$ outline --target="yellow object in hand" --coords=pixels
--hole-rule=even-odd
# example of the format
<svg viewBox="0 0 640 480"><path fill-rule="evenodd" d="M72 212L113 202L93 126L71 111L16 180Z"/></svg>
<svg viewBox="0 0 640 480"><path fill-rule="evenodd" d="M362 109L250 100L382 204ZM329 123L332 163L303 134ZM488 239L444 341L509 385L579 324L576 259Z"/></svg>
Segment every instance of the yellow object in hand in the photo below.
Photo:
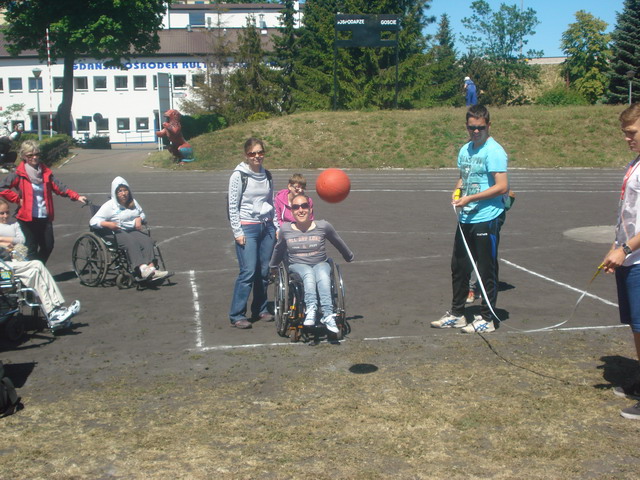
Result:
<svg viewBox="0 0 640 480"><path fill-rule="evenodd" d="M461 195L461 189L459 188L454 191L453 199L456 200L460 199Z"/></svg>

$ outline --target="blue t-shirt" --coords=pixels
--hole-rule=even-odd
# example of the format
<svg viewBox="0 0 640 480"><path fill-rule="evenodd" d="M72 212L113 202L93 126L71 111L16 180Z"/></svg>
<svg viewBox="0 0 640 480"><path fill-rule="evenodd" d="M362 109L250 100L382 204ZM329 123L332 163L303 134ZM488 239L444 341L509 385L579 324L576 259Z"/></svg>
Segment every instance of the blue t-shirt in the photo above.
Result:
<svg viewBox="0 0 640 480"><path fill-rule="evenodd" d="M485 143L477 150L473 148L473 142L466 143L459 152L457 165L460 170L462 181L462 196L476 194L489 188L495 184L492 173L507 171L508 156L502 146L490 136ZM477 223L489 221L499 216L504 210L504 199L501 194L493 198L472 202L462 209L460 216L460 223Z"/></svg>

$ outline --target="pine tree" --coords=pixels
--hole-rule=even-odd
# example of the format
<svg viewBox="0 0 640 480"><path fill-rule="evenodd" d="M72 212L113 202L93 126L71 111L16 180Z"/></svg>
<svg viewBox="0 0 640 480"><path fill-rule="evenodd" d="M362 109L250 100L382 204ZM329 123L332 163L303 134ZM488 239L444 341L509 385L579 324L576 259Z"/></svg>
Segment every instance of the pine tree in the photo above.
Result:
<svg viewBox="0 0 640 480"><path fill-rule="evenodd" d="M398 104L404 107L411 107L421 89L420 81L424 78L418 71L425 68L424 52L426 47L426 39L422 32L426 25L433 20L424 14L432 0L308 0L305 5L304 27L299 30L299 56L294 67L297 84L293 99L300 109L327 109L331 107L333 88L334 21L336 12L355 14L396 14L400 16L401 28L399 35L399 69L402 82ZM341 48L337 50L338 108L354 109L369 108L390 108L394 106L395 64L395 48L359 48Z"/></svg>
<svg viewBox="0 0 640 480"><path fill-rule="evenodd" d="M629 83L630 79L629 72L633 72L632 85L632 102L640 102L640 0L625 0L622 13L618 13L616 26L612 34L613 42L613 57L611 63L611 75L608 99L609 103L626 103L629 99Z"/></svg>
<svg viewBox="0 0 640 480"><path fill-rule="evenodd" d="M282 0L283 10L281 17L282 25L279 36L274 36L273 40L274 42L276 62L281 69L282 89L283 97L282 102L283 110L288 113L292 112L294 108L292 90L296 89L296 78L294 74L294 65L296 61L297 53L297 36L295 26L295 19L294 0Z"/></svg>
<svg viewBox="0 0 640 480"><path fill-rule="evenodd" d="M255 18L250 17L239 38L238 50L236 61L239 66L229 77L230 95L229 107L225 116L233 123L247 119L254 114L282 114L282 83L279 77L280 73L265 64L266 56L262 48L259 34L255 24Z"/></svg>
<svg viewBox="0 0 640 480"><path fill-rule="evenodd" d="M437 105L452 105L459 106L464 104L464 98L461 93L462 77L462 73L457 61L457 54L454 46L455 38L450 27L449 15L443 14L440 20L437 32L435 36L435 44L431 52L431 59L433 63L431 69L433 85L431 95Z"/></svg>

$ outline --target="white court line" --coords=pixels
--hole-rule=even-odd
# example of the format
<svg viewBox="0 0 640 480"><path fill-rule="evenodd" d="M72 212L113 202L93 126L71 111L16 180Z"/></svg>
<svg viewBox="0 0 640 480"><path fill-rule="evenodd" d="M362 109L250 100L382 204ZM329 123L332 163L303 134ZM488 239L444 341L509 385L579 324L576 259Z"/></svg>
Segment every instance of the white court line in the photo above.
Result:
<svg viewBox="0 0 640 480"><path fill-rule="evenodd" d="M562 286L570 290L580 293L580 294L585 293L585 291L556 280L513 263L509 261L504 259L499 259L503 262L515 268L548 281L557 285ZM585 296L598 300L606 304L617 308L618 304L609 301L603 298L597 296L590 293L586 292Z"/></svg>
<svg viewBox="0 0 640 480"><path fill-rule="evenodd" d="M247 348L257 348L281 346L294 345L307 345L307 343L301 342L294 343L290 342L285 343L281 342L250 344L234 345L203 346L202 327L200 317L200 308L199 308L197 287L195 283L195 274L193 270L188 273L190 273L191 285L194 298L194 308L196 312L196 349L201 352L229 350ZM584 291L572 286L528 269L507 260L501 259L506 264L520 270L548 281L552 283L582 294ZM552 330L541 330L531 333L539 333L543 331L565 331L598 330L625 327L627 325L607 325L605 326L596 326L574 327L557 328ZM361 340L365 341L383 341L388 340L420 338L422 336L416 335L409 336L398 336L366 337ZM587 292L585 295L617 308L617 304ZM380 259L378 260L361 261L358 263L371 263L393 261L397 261L397 259ZM425 256L423 257L416 257L421 259L432 258L437 256ZM215 272L233 270L231 269L220 269Z"/></svg>
<svg viewBox="0 0 640 480"><path fill-rule="evenodd" d="M192 270L189 272L190 276L190 282L192 291L194 310L194 314L196 326L196 347L199 349L203 348L204 341L203 340L202 324L201 320L200 311L199 297L198 293L197 284L195 280L195 272L196 271Z"/></svg>

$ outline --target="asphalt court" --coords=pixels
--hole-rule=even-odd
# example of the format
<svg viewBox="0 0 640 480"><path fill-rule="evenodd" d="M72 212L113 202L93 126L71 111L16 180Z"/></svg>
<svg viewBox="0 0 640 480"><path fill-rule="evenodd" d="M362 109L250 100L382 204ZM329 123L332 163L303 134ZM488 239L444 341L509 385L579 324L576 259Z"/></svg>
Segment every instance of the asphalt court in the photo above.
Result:
<svg viewBox="0 0 640 480"><path fill-rule="evenodd" d="M157 341L158 351L210 351L289 343L277 335L273 323L256 322L251 330L230 329L227 314L237 268L233 242L225 211L225 195L230 172L175 172L117 167L118 171L109 172L109 168L73 168L73 161L54 172L64 183L102 204L114 175L124 174L147 214L154 238L159 242L168 267L176 272L172 285L144 291L83 287L71 274L70 252L76 237L87 230L88 210L64 199L56 198L56 248L48 265L68 299L80 298L84 305L74 330L46 346L49 352L75 351L129 358L149 349L149 344ZM330 221L355 253L357 259L349 265L339 259L346 287L347 316L353 329L347 340L382 340L391 337L433 337L461 334L457 331L431 329L428 324L451 306L450 257L456 220L448 199L458 171L450 170L349 170L353 191L342 204L327 204L315 196L313 186L318 171L303 171L316 206L315 215ZM508 178L518 198L503 227L500 248L500 291L496 313L506 322L494 335L515 334L548 327L567 319L604 255L612 238L622 170L512 170ZM563 328L613 328L618 325L615 286L612 276L600 275L588 289L573 318ZM272 171L276 188L284 188L291 171ZM46 343L39 334L22 345L23 352L35 352L30 347ZM605 235L566 234L588 226ZM477 313L478 304L468 308L468 314ZM611 238L603 243L609 229Z"/></svg>
<svg viewBox="0 0 640 480"><path fill-rule="evenodd" d="M451 170L426 170L348 171L353 186L349 198L340 204L328 204L314 196L313 183L318 171L304 171L316 204L316 217L330 220L355 253L356 262L341 265L347 291L347 312L352 329L349 339L376 339L385 337L459 335L457 331L431 329L428 322L442 315L450 304L450 257L456 220L448 200L458 172ZM87 322L87 335L94 325L112 321L109 305L118 304L118 311L128 312L120 321L138 321L157 333L174 334L164 341L172 347L206 351L234 347L288 342L276 334L273 324L256 322L253 329L245 332L228 327L227 312L237 270L233 241L223 206L229 172L169 172L150 170L125 175L146 212L169 268L176 271L174 284L155 291L119 291L115 288L87 288L72 278L61 283L64 294L82 299L86 308L78 319ZM500 292L497 312L505 321L497 335L548 327L568 318L609 246L586 235L576 239L566 233L589 226L599 231L613 230L621 170L512 170L508 177L518 196L503 228L500 249ZM611 276L601 275L592 283L567 328L617 326L615 286ZM54 273L69 275L71 246L88 220L88 212L62 199L56 199L56 249L49 266ZM63 167L55 174L73 188L89 195L97 204L103 201L114 173L96 174L68 171ZM284 188L290 171L273 171L276 188ZM469 314L477 313L477 305L469 308Z"/></svg>

